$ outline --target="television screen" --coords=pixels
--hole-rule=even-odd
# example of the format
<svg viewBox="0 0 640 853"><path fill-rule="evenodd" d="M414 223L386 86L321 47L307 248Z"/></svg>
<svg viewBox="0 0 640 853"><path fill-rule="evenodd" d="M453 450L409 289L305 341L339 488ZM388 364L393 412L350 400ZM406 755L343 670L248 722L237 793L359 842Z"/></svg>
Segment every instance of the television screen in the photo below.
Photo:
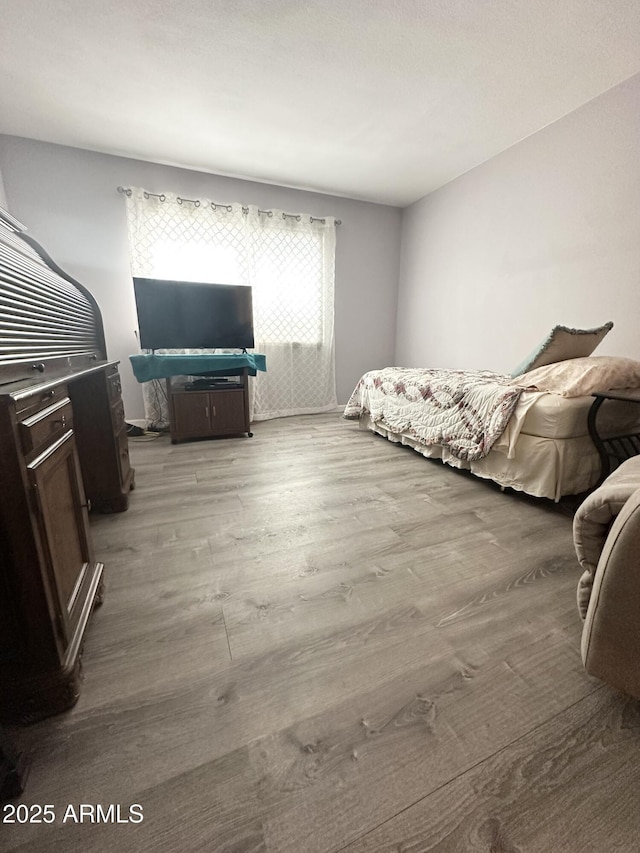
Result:
<svg viewBox="0 0 640 853"><path fill-rule="evenodd" d="M252 348L254 344L252 304L252 289L248 286L200 283L133 277L140 336L140 346L144 349L219 348Z"/></svg>

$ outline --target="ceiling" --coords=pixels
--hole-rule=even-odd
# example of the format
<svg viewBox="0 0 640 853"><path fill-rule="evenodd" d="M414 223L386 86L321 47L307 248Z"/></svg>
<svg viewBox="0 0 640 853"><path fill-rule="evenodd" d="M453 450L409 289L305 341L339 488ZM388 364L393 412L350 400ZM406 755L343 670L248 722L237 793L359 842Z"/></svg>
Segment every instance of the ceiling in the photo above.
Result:
<svg viewBox="0 0 640 853"><path fill-rule="evenodd" d="M634 0L229 0L0 0L0 132L108 153L404 207L640 71L640 2Z"/></svg>

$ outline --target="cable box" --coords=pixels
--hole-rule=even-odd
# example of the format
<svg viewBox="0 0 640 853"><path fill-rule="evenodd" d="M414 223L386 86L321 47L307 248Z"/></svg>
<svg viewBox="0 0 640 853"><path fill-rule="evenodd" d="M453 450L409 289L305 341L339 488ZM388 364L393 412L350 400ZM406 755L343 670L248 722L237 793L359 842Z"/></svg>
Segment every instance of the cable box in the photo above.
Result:
<svg viewBox="0 0 640 853"><path fill-rule="evenodd" d="M239 382L234 382L221 379L208 379L204 380L195 380L184 385L185 389L197 391L208 390L233 389L243 388L243 384Z"/></svg>

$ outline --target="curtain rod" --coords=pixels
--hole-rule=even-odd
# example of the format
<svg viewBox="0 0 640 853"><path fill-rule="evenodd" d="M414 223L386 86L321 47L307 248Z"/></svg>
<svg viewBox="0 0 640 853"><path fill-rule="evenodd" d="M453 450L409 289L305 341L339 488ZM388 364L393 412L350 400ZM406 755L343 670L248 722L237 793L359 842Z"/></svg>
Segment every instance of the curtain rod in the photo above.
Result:
<svg viewBox="0 0 640 853"><path fill-rule="evenodd" d="M178 204L192 204L196 207L201 207L201 201L197 199L188 199L177 196L177 200ZM162 202L166 201L166 195L163 193L154 193L144 190L144 195L147 199L151 197L157 198ZM229 212L233 209L231 204L219 204L211 201L210 204L213 210L222 209ZM282 219L292 218L298 221L302 220L302 214L291 214L282 212ZM132 195L132 189L119 186L117 188L118 193L123 194L129 197ZM316 222L325 223L325 218L309 216L310 222ZM258 213L272 217L274 211L258 209ZM343 222L339 219L334 219L335 226L340 226ZM248 214L249 208L242 205L242 210L245 215Z"/></svg>

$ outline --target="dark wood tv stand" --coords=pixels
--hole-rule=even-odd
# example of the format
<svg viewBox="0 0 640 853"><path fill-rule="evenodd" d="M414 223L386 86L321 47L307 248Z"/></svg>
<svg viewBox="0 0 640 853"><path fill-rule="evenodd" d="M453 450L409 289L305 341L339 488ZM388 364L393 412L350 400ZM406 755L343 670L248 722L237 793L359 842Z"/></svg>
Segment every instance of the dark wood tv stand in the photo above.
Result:
<svg viewBox="0 0 640 853"><path fill-rule="evenodd" d="M170 421L171 440L173 444L190 439L244 435L252 436L249 413L248 368L241 368L237 382L225 382L221 378L216 384L215 377L204 383L204 387L189 387L183 383L177 385L170 376L166 379Z"/></svg>
<svg viewBox="0 0 640 853"><path fill-rule="evenodd" d="M244 434L251 437L249 402L249 376L255 376L258 371L266 371L266 356L259 353L193 353L188 352L180 354L158 354L150 353L129 356L134 374L140 383L165 378L171 437L172 443L190 439L239 436ZM184 377L193 377L189 383L184 382Z"/></svg>

